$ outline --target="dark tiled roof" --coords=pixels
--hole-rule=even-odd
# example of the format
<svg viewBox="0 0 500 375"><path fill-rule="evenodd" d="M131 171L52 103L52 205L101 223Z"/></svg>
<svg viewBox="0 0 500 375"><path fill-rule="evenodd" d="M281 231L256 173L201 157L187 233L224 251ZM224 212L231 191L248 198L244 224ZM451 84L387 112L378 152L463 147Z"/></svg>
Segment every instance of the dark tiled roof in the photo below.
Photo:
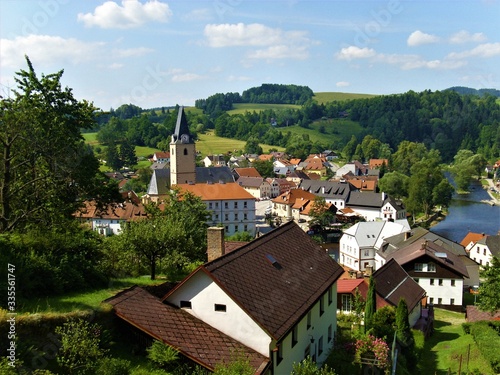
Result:
<svg viewBox="0 0 500 375"><path fill-rule="evenodd" d="M359 191L355 191L350 194L348 201L346 203L347 206L354 206L371 207L380 208L384 205L385 201L385 196L383 196L383 193L378 193L371 191L365 191L361 192Z"/></svg>
<svg viewBox="0 0 500 375"><path fill-rule="evenodd" d="M105 301L114 307L116 315L152 337L167 344L177 350L185 356L211 370L220 362L230 362L234 351L244 353L258 375L262 372L269 362L267 358L226 335L181 309L163 303L140 287L134 286Z"/></svg>
<svg viewBox="0 0 500 375"><path fill-rule="evenodd" d="M220 286L262 327L276 340L282 338L340 276L344 270L294 222L289 222L242 247L211 262L206 263L203 267Z"/></svg>
<svg viewBox="0 0 500 375"><path fill-rule="evenodd" d="M263 183L264 179L261 177L247 177L243 176L239 178L238 178L237 182L240 186L244 187L253 188L260 188L260 187Z"/></svg>
<svg viewBox="0 0 500 375"><path fill-rule="evenodd" d="M492 313L479 310L476 306L475 306L470 305L466 306L466 318L468 322L487 321L491 321L493 320L500 321L500 310L495 311L497 312Z"/></svg>
<svg viewBox="0 0 500 375"><path fill-rule="evenodd" d="M345 182L330 181L310 180L303 180L298 187L299 188L321 197L347 200L351 192L351 191L355 189Z"/></svg>
<svg viewBox="0 0 500 375"><path fill-rule="evenodd" d="M375 282L375 286L376 292L393 306L397 306L399 302L400 298L404 298L410 312L426 294L425 290L409 276L399 264L393 259L392 259L376 271L373 275Z"/></svg>
<svg viewBox="0 0 500 375"><path fill-rule="evenodd" d="M488 248L493 256L500 256L500 236L498 235L488 235L478 241L477 243L483 244L484 243Z"/></svg>

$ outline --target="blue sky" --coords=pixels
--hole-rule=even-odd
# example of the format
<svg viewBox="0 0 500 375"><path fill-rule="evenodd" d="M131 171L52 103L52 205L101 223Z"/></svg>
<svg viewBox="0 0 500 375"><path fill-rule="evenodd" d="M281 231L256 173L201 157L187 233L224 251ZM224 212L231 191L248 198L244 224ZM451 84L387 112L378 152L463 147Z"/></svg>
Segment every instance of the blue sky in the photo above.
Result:
<svg viewBox="0 0 500 375"><path fill-rule="evenodd" d="M48 74L64 69L63 84L72 88L77 98L89 100L104 110L126 103L132 103L147 108L179 104L189 106L197 99L221 92L242 92L246 89L266 83L307 85L315 92L329 91L380 94L402 93L407 91L440 90L453 86L500 89L500 2L496 0L472 1L404 1L400 0L370 1L285 1L212 0L208 1L123 0L0 0L0 94L5 97L14 86L14 72L25 69L24 54L29 56L37 72Z"/></svg>

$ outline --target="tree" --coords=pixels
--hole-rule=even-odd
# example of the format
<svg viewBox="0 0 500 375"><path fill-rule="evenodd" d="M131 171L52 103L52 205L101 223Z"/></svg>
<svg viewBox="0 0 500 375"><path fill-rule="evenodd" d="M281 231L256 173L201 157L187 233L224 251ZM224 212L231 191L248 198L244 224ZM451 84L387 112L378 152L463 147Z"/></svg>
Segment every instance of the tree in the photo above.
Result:
<svg viewBox="0 0 500 375"><path fill-rule="evenodd" d="M206 235L208 212L205 205L200 198L190 193L182 194L177 190L171 192L166 200L163 211L156 206L147 207L150 213L148 218L127 223L122 234L124 240L120 241L121 245L140 255L148 261L152 280L156 279L156 267L158 259L164 259L164 265L168 267L179 268L188 262L204 260L206 247Z"/></svg>
<svg viewBox="0 0 500 375"><path fill-rule="evenodd" d="M313 362L310 356L307 356L305 359L298 363L294 363L291 375L335 375L335 372L326 365L324 367L320 368Z"/></svg>
<svg viewBox="0 0 500 375"><path fill-rule="evenodd" d="M373 316L372 323L373 334L377 337L386 340L391 340L394 334L395 315L395 308L391 306L385 306L378 310L377 310Z"/></svg>
<svg viewBox="0 0 500 375"><path fill-rule="evenodd" d="M262 148L259 144L259 140L256 138L252 137L247 140L244 149L245 154L255 154L259 155L263 153L263 149Z"/></svg>
<svg viewBox="0 0 500 375"><path fill-rule="evenodd" d="M485 311L494 312L500 309L500 260L497 256L493 256L489 265L485 265L480 272L480 276L485 280L479 285L479 293L480 297L479 302L479 308Z"/></svg>
<svg viewBox="0 0 500 375"><path fill-rule="evenodd" d="M110 143L106 151L106 164L113 170L120 170L123 166L123 162L119 155L118 150L118 149L115 143Z"/></svg>
<svg viewBox="0 0 500 375"><path fill-rule="evenodd" d="M99 177L99 164L91 149L85 145L81 132L82 128L94 128L96 107L85 101L76 101L70 88L61 88L62 70L53 74L37 76L30 60L26 57L28 68L17 73L15 79L17 87L12 98L2 98L0 102L0 232L24 227L30 223L48 225L52 223L70 219L83 198L93 198L97 186L101 186L96 181Z"/></svg>
<svg viewBox="0 0 500 375"><path fill-rule="evenodd" d="M342 151L342 153L344 157L347 162L351 161L356 149L357 144L357 140L355 136L353 135L352 135L350 140L349 141L345 146Z"/></svg>
<svg viewBox="0 0 500 375"><path fill-rule="evenodd" d="M398 341L402 347L402 353L405 357L410 367L416 365L416 355L414 351L415 343L413 335L410 326L409 321L409 317L408 308L405 299L401 298L398 303L396 310L396 337Z"/></svg>
<svg viewBox="0 0 500 375"><path fill-rule="evenodd" d="M274 165L272 161L273 160L260 160L256 159L252 164L253 167L258 171L261 176L265 178L274 176Z"/></svg>
<svg viewBox="0 0 500 375"><path fill-rule="evenodd" d="M138 160L136 155L135 148L129 141L125 141L121 143L120 148L119 156L124 166L132 167L136 165Z"/></svg>
<svg viewBox="0 0 500 375"><path fill-rule="evenodd" d="M375 279L370 275L369 282L369 286L365 306L364 322L365 328L366 333L372 326L373 315L375 314L376 308L376 298L375 283Z"/></svg>
<svg viewBox="0 0 500 375"><path fill-rule="evenodd" d="M378 185L379 189L384 192L397 199L400 199L408 196L409 177L397 171L387 173L379 180Z"/></svg>
<svg viewBox="0 0 500 375"><path fill-rule="evenodd" d="M323 197L316 197L313 202L309 215L311 218L310 224L311 226L315 225L319 226L323 229L331 223L335 221L336 215L335 217L336 210L334 205L327 203Z"/></svg>

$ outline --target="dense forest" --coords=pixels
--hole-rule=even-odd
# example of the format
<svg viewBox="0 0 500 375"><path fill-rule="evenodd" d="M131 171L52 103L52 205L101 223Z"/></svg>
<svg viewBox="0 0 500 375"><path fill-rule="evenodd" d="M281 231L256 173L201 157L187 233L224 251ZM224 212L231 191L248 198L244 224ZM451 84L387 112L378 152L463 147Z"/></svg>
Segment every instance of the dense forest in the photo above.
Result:
<svg viewBox="0 0 500 375"><path fill-rule="evenodd" d="M477 96L482 97L486 95L491 95L496 97L500 97L500 90L494 89L486 89L488 88L480 89L475 89L467 87L459 86L455 86L447 89L448 90L456 92L463 95L473 95Z"/></svg>
<svg viewBox="0 0 500 375"><path fill-rule="evenodd" d="M259 87L254 87L244 91L240 97L240 93L225 93L227 94L218 93L211 96L206 99L199 99L195 101L195 107L203 110L203 112L212 118L218 117L223 111L227 111L233 109L233 103L259 103L282 104L293 104L302 105L312 98L314 94L312 90L306 86L275 84L263 84Z"/></svg>

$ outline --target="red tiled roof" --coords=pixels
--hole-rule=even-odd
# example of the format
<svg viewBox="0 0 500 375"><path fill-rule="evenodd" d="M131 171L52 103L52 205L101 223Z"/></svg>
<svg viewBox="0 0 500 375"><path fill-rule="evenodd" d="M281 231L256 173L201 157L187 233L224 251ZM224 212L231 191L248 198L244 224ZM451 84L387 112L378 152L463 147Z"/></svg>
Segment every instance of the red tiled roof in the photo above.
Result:
<svg viewBox="0 0 500 375"><path fill-rule="evenodd" d="M476 242L482 238L486 236L485 235L484 233L479 233L469 232L460 243L462 246L466 247L472 242Z"/></svg>
<svg viewBox="0 0 500 375"><path fill-rule="evenodd" d="M354 293L355 289L359 287L361 283L365 283L364 279L342 279L337 281L337 293L340 294L345 294Z"/></svg>
<svg viewBox="0 0 500 375"><path fill-rule="evenodd" d="M223 200L246 199L256 199L242 187L237 183L226 183L222 184L218 183L214 183L212 184L181 184L175 185L182 191L188 191L197 196L201 197L202 200Z"/></svg>
<svg viewBox="0 0 500 375"><path fill-rule="evenodd" d="M88 201L84 202L85 206L78 211L74 216L78 218L89 219L97 218L99 219L120 220L124 220L128 221L141 219L147 216L144 206L141 203L137 204L127 202L116 204L110 204L105 209L99 210L94 201Z"/></svg>
<svg viewBox="0 0 500 375"><path fill-rule="evenodd" d="M140 287L135 286L105 301L113 306L117 316L136 327L150 336L172 347L188 358L213 371L217 364L223 362L230 362L235 351L242 353L247 357L256 374L261 374L268 365L269 359L219 331L188 313L178 308L163 303Z"/></svg>
<svg viewBox="0 0 500 375"><path fill-rule="evenodd" d="M249 167L245 168L235 168L234 170L236 174L241 177L261 177L260 173L258 172L256 168L252 167Z"/></svg>
<svg viewBox="0 0 500 375"><path fill-rule="evenodd" d="M254 240L241 248L207 263L192 274L192 276L198 272L205 272L271 336L278 341L298 322L336 280L341 276L343 269L315 242L296 224L292 221Z"/></svg>

